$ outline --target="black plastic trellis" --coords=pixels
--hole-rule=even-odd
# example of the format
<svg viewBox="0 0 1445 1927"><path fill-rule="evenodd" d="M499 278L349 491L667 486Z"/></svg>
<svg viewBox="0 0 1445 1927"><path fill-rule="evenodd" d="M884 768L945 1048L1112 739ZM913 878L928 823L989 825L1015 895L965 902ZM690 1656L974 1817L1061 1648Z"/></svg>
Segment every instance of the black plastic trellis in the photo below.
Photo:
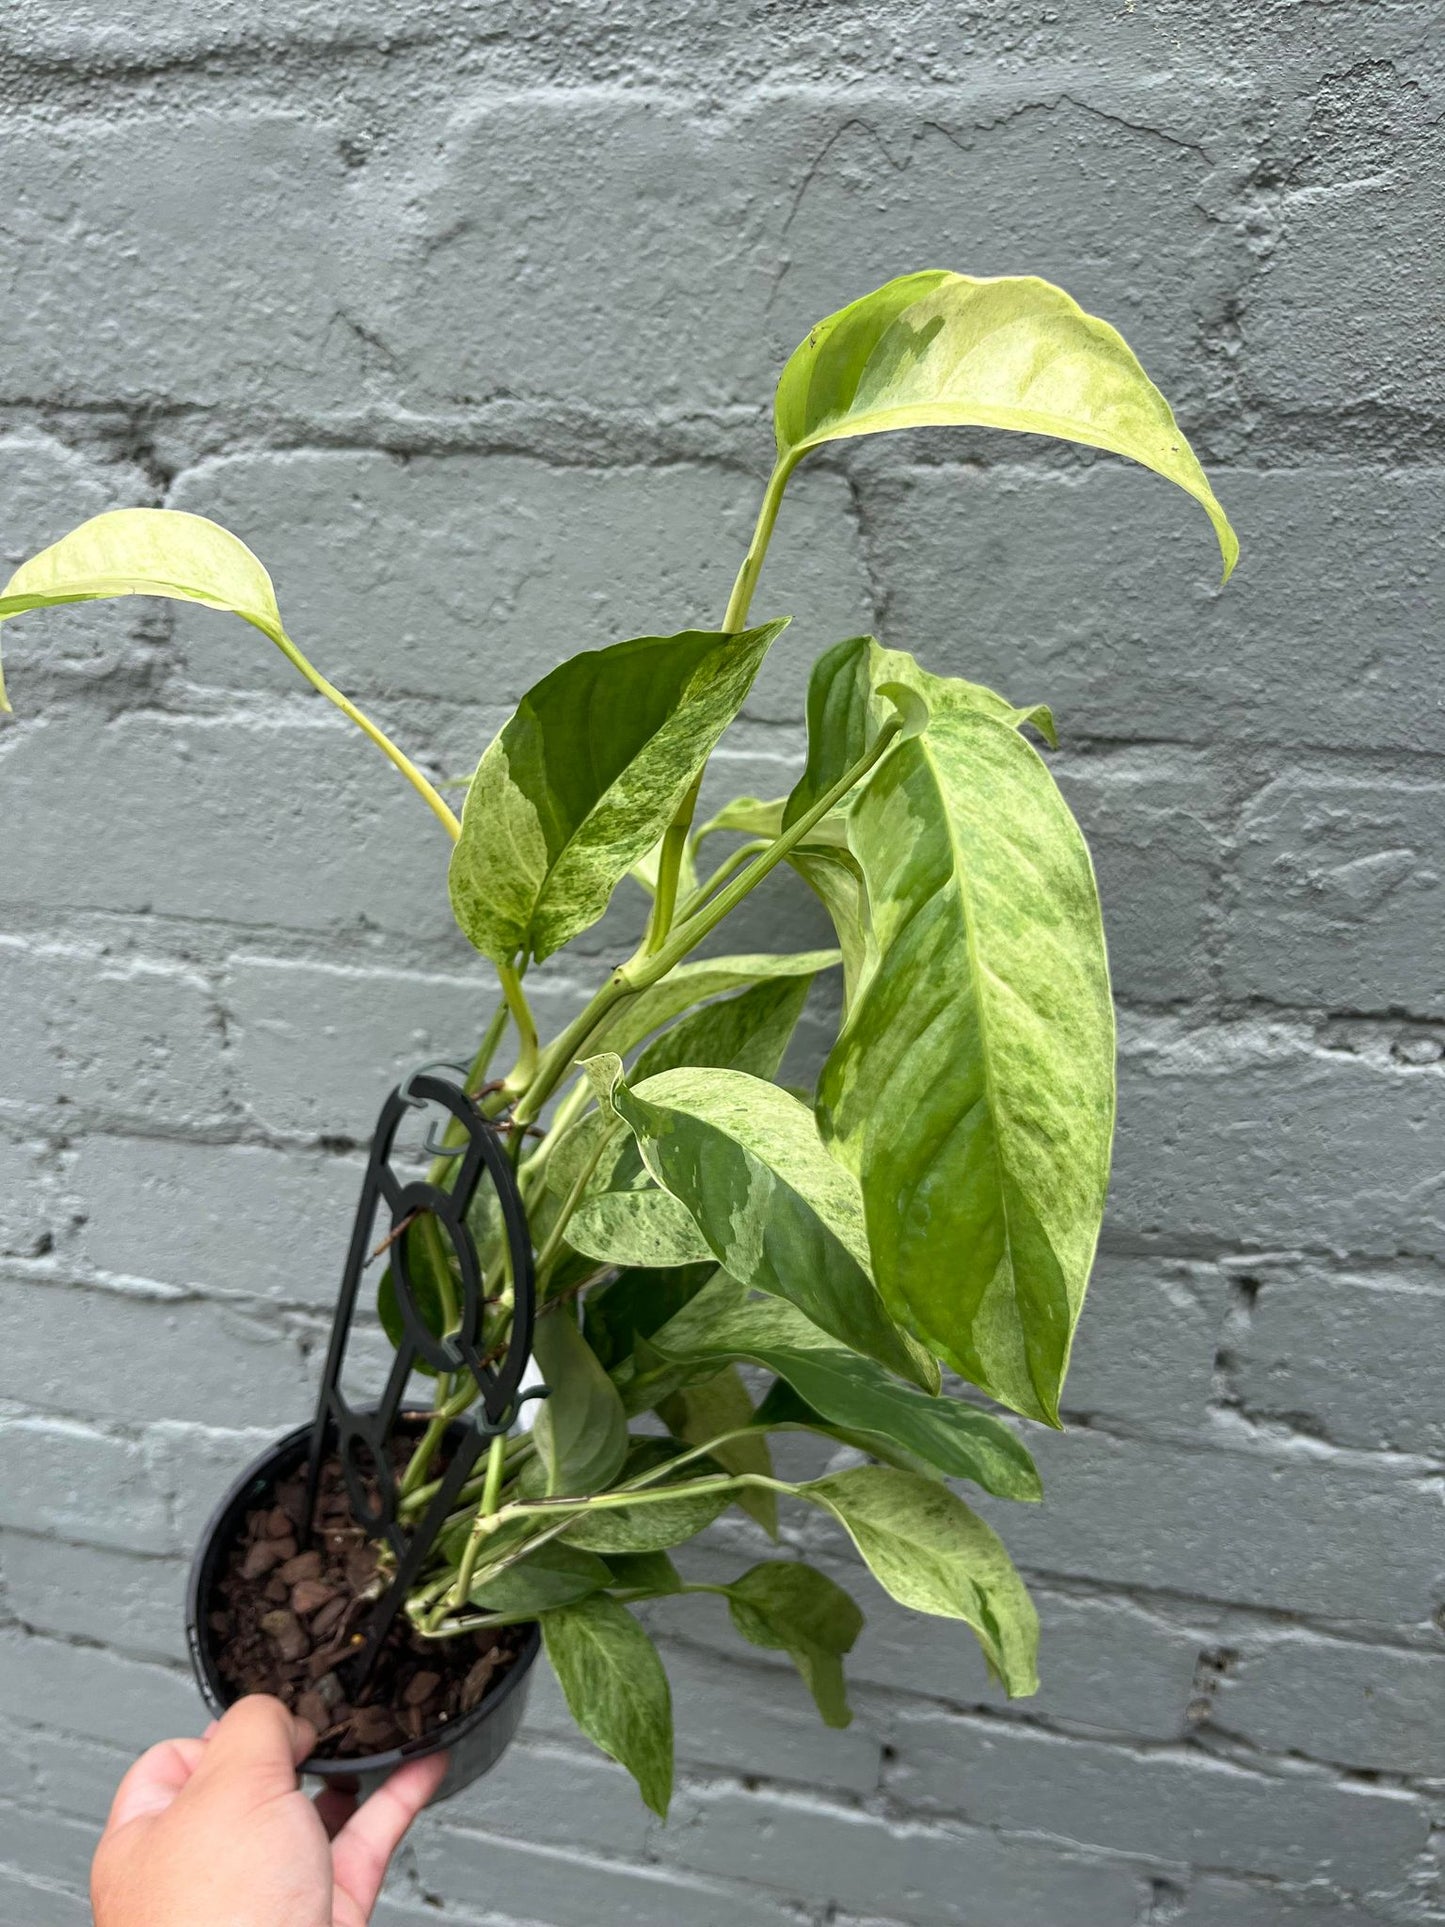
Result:
<svg viewBox="0 0 1445 1927"><path fill-rule="evenodd" d="M386 1539L397 1560L395 1575L368 1618L355 1655L346 1662L353 1693L359 1690L440 1529L490 1437L509 1431L522 1397L521 1384L531 1352L535 1312L535 1278L526 1212L503 1138L465 1090L427 1066L389 1094L378 1119L333 1323L310 1449L306 1503L307 1534L312 1528L322 1466L329 1444L339 1455L353 1517L369 1537ZM417 1526L408 1534L398 1518L398 1496L388 1448L411 1376L419 1360L441 1373L470 1372L480 1395L480 1406L457 1422L440 1486ZM341 1391L341 1374L371 1240L383 1205L390 1214L389 1257L403 1331L381 1401L372 1409L357 1409ZM467 1214L483 1177L496 1193L510 1256L514 1306L505 1351L495 1362L484 1355L484 1279ZM443 1338L428 1329L417 1307L404 1228L424 1212L432 1215L448 1238L460 1272L459 1326ZM437 1105L464 1129L464 1143L444 1154L460 1159L450 1189L399 1174L391 1162L399 1127L411 1109ZM436 1154L441 1147L429 1131L427 1148Z"/></svg>

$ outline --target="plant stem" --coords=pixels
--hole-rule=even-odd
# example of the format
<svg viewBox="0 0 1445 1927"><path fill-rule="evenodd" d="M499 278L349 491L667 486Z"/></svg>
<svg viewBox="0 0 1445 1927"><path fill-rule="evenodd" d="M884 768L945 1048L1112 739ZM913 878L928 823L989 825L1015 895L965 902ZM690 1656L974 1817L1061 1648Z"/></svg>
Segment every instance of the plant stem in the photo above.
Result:
<svg viewBox="0 0 1445 1927"><path fill-rule="evenodd" d="M565 1134L567 1128L587 1107L592 1100L591 1088L587 1078L579 1076L565 1099L558 1105L546 1134L520 1169L519 1180L525 1201L530 1202L538 1182L542 1180L555 1148Z"/></svg>
<svg viewBox="0 0 1445 1927"><path fill-rule="evenodd" d="M533 1613L494 1613L443 1621L434 1629L426 1627L419 1628L425 1638L450 1638L463 1633L487 1630L523 1622L534 1617ZM673 1597L683 1594L715 1594L726 1597L730 1589L725 1585L706 1582L682 1582L664 1594L645 1587L622 1590L610 1590L610 1597L620 1604L628 1604L659 1597Z"/></svg>
<svg viewBox="0 0 1445 1927"><path fill-rule="evenodd" d="M653 1491L634 1491L626 1488L580 1500L564 1498L507 1504L495 1513L491 1530L515 1518L562 1514L551 1525L531 1537L483 1572L481 1584L518 1564L544 1544L566 1532L575 1519L590 1512L746 1487L772 1490L791 1497L799 1496L802 1487L759 1474L746 1473L709 1478ZM443 1626L445 1608L439 1603L452 1588L449 1574L425 1586L409 1601L408 1614L426 1636L446 1636L463 1628L454 1624Z"/></svg>
<svg viewBox="0 0 1445 1927"><path fill-rule="evenodd" d="M731 1490L740 1486L758 1487L797 1497L800 1487L762 1474L741 1473L715 1475L658 1489L645 1490L625 1487L579 1500L565 1497L511 1502L496 1514L497 1524L516 1518L553 1516L560 1511L579 1516L595 1511L615 1509Z"/></svg>
<svg viewBox="0 0 1445 1927"><path fill-rule="evenodd" d="M438 1379L433 1412L400 1480L398 1487L398 1503L404 1501L416 1488L424 1477L433 1456L442 1443L449 1420L446 1414L446 1405L452 1395L450 1378L442 1374Z"/></svg>
<svg viewBox="0 0 1445 1927"><path fill-rule="evenodd" d="M727 1431L671 1459L630 1481L618 1490L635 1491L653 1484L659 1479L672 1473L680 1466L711 1453L719 1447L739 1437L758 1434L760 1428L750 1423Z"/></svg>
<svg viewBox="0 0 1445 1927"><path fill-rule="evenodd" d="M356 725L388 758L417 791L443 824L454 842L461 836L460 821L434 787L389 737L313 666L284 632L268 631L282 652L303 677Z"/></svg>
<svg viewBox="0 0 1445 1927"><path fill-rule="evenodd" d="M869 748L817 802L755 858L743 873L673 931L666 943L650 957L640 952L618 967L579 1015L542 1054L535 1078L516 1106L514 1117L520 1124L534 1119L579 1052L616 1007L660 980L757 886L880 761L904 726L895 716L884 723Z"/></svg>
<svg viewBox="0 0 1445 1927"><path fill-rule="evenodd" d="M704 771L699 769L664 836L659 854L657 883L643 946L643 954L650 954L662 946L671 927L676 906L681 867L686 851Z"/></svg>
<svg viewBox="0 0 1445 1927"><path fill-rule="evenodd" d="M776 463L766 486L749 548L737 575L722 623L723 632L736 633L744 628L787 482L801 455L796 453Z"/></svg>
<svg viewBox="0 0 1445 1927"><path fill-rule="evenodd" d="M529 1433L507 1438L505 1449L507 1476L511 1476L536 1451ZM399 1509L406 1514L423 1511L440 1487L441 1480L436 1480L408 1492ZM485 1474L473 1475L461 1489L457 1503L459 1512L472 1505L480 1498L485 1482Z"/></svg>
<svg viewBox="0 0 1445 1927"><path fill-rule="evenodd" d="M685 920L703 906L708 900L737 870L770 847L771 839L758 838L741 845L719 864L710 877L704 881L681 907L681 917Z"/></svg>
<svg viewBox="0 0 1445 1927"><path fill-rule="evenodd" d="M538 1055L538 1035L535 1021L523 987L521 974L514 963L498 963L496 967L506 1004L518 1031L519 1051L516 1063L506 1080L504 1090L509 1095L522 1091L535 1075Z"/></svg>
<svg viewBox="0 0 1445 1927"><path fill-rule="evenodd" d="M637 988L643 988L659 979L688 953L751 892L881 760L901 732L904 723L893 716L884 723L868 749L812 807L760 853L745 870L700 909L677 926L667 944L647 964Z"/></svg>
<svg viewBox="0 0 1445 1927"><path fill-rule="evenodd" d="M495 1529L498 1522L498 1503L503 1477L506 1441L504 1433L496 1433L491 1437L483 1493L451 1594L451 1603L454 1610L459 1610L468 1597L483 1540Z"/></svg>
<svg viewBox="0 0 1445 1927"><path fill-rule="evenodd" d="M620 1004L630 999L647 985L643 982L635 983L625 974L631 966L618 966L580 1014L541 1055L536 1075L514 1110L514 1120L524 1125L535 1118L580 1051L601 1023Z"/></svg>
<svg viewBox="0 0 1445 1927"><path fill-rule="evenodd" d="M595 1148L579 1170L558 1210L557 1215L537 1256L535 1272L538 1305L543 1302L547 1280L565 1241L565 1232L571 1217L577 1208L608 1144L610 1133L606 1130L600 1130Z"/></svg>
<svg viewBox="0 0 1445 1927"><path fill-rule="evenodd" d="M455 1407L456 1389L450 1374L437 1375L432 1416L398 1483L398 1499L404 1501L417 1491L453 1417L460 1416ZM465 1087L469 1090L483 1082L509 1014L506 1002L499 1002L490 1019L467 1075ZM455 1169L455 1159L438 1155L428 1168L428 1182L443 1188ZM465 1128L457 1118L451 1116L443 1132L442 1144L449 1146L460 1142ZM440 1247L434 1257L447 1281L447 1292L451 1293L451 1272L433 1220L430 1229ZM455 1328L459 1320L454 1294L443 1303L447 1332ZM474 1386L462 1410L466 1410L476 1395Z"/></svg>
<svg viewBox="0 0 1445 1927"><path fill-rule="evenodd" d="M461 1390L454 1390L451 1377L444 1374L438 1377L432 1415L399 1483L398 1496L403 1499L415 1492L424 1479L431 1460L443 1441L448 1424L465 1414L478 1396L476 1385L470 1376L464 1377Z"/></svg>
<svg viewBox="0 0 1445 1927"><path fill-rule="evenodd" d="M749 609L773 531L786 484L800 456L796 454L777 462L767 482L748 550L737 575L721 625L724 634L734 635L746 628ZM657 886L643 949L645 954L653 954L663 946L671 927L676 902L679 874L704 774L700 768L665 835L659 855Z"/></svg>

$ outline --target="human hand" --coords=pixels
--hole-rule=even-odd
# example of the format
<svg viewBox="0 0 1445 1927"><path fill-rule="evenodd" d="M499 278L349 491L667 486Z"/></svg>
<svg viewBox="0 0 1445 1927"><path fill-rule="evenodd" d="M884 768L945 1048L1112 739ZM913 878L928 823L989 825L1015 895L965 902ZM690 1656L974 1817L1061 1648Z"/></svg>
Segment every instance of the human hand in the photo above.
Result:
<svg viewBox="0 0 1445 1927"><path fill-rule="evenodd" d="M362 1804L329 1788L313 1802L298 1788L296 1768L315 1742L314 1730L275 1699L254 1694L239 1700L203 1738L166 1741L143 1754L121 1782L92 1865L91 1888L96 1927L346 1927L366 1927L392 1853L445 1774L445 1757L437 1754L406 1764Z"/></svg>

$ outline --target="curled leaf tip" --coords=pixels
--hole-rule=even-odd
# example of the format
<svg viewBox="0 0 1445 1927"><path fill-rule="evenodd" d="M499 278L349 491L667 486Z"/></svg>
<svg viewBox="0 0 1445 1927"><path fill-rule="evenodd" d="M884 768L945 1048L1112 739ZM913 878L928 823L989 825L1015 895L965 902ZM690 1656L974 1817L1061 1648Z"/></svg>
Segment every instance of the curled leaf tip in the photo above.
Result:
<svg viewBox="0 0 1445 1927"><path fill-rule="evenodd" d="M623 1075L622 1059L614 1052L605 1051L588 1058L577 1060L578 1066L587 1077L600 1107L607 1112L615 1110L614 1097Z"/></svg>
<svg viewBox="0 0 1445 1927"><path fill-rule="evenodd" d="M778 384L773 421L780 461L791 463L826 442L887 431L946 425L979 427L1050 436L1132 459L1183 489L1204 509L1214 527L1228 580L1237 557L1238 541L1171 409L1116 328L1085 311L1065 291L1037 277L978 277L932 270L894 280L818 323L787 363Z"/></svg>
<svg viewBox="0 0 1445 1927"><path fill-rule="evenodd" d="M877 685L877 693L891 703L901 727L898 734L900 741L908 741L922 734L930 721L930 707L921 691L901 681L889 681Z"/></svg>

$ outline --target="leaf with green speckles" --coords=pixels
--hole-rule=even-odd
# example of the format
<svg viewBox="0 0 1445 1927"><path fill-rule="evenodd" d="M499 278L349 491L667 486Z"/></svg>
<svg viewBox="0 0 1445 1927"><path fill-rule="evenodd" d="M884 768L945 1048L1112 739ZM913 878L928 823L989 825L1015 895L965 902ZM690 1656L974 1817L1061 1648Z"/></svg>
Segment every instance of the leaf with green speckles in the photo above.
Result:
<svg viewBox="0 0 1445 1927"><path fill-rule="evenodd" d="M718 739L741 705L772 642L786 625L779 620L735 635L693 630L670 636L647 636L579 654L552 671L530 690L483 755L468 790L450 872L451 901L458 924L475 947L500 962L524 955L543 960L601 917L618 882L658 841Z"/></svg>
<svg viewBox="0 0 1445 1927"><path fill-rule="evenodd" d="M990 1667L1012 1698L1037 1692L1038 1621L1033 1604L999 1537L945 1486L900 1469L869 1466L828 1476L798 1488L801 1496L827 1509L844 1527L877 1580L895 1599L913 1610L966 1622L977 1635Z"/></svg>
<svg viewBox="0 0 1445 1927"><path fill-rule="evenodd" d="M737 1071L676 1068L627 1088L617 1058L598 1057L587 1062L594 1083L633 1130L655 1179L685 1204L722 1267L743 1284L792 1301L808 1318L845 1344L932 1391L938 1385L936 1366L891 1320L870 1277L861 1193L853 1174L828 1155L808 1107L776 1086Z"/></svg>
<svg viewBox="0 0 1445 1927"><path fill-rule="evenodd" d="M653 1333L653 1348L665 1360L696 1365L710 1360L751 1362L776 1374L806 1401L800 1418L795 1408L784 1407L783 1424L814 1424L884 1458L895 1447L947 1476L970 1479L995 1496L1034 1502L1041 1496L1040 1480L1026 1447L1001 1420L950 1396L927 1396L830 1338L793 1306L776 1298L754 1298L740 1304L707 1289ZM756 1417L764 1425L775 1402L771 1393Z"/></svg>
<svg viewBox="0 0 1445 1927"><path fill-rule="evenodd" d="M689 1010L719 996L763 982L797 978L809 979L840 962L836 949L796 953L767 953L721 956L679 964L657 983L626 1002L598 1033L595 1049L625 1056L654 1031L658 1031Z"/></svg>
<svg viewBox="0 0 1445 1927"><path fill-rule="evenodd" d="M648 1806L665 1820L670 1800L673 1774L673 1728L670 1690L662 1663L649 1636L627 1609L603 1593L543 1615L541 1623L547 1652L569 1708L582 1731L633 1775Z"/></svg>
<svg viewBox="0 0 1445 1927"><path fill-rule="evenodd" d="M756 1565L725 1588L731 1617L738 1632L754 1646L787 1651L810 1690L826 1725L842 1729L851 1723L842 1665L863 1627L864 1616L850 1596L831 1579L800 1561L774 1561Z"/></svg>
<svg viewBox="0 0 1445 1927"><path fill-rule="evenodd" d="M986 1391L1026 1415L1057 1424L1059 1395L1097 1239L1107 1183L1114 1111L1113 1018L1097 890L1083 838L1042 760L1008 717L916 670L932 713L925 733L897 747L851 806L847 836L867 881L874 960L819 1082L818 1117L825 1137L859 1179L875 1276L887 1304L936 1354ZM877 652L896 679L899 657Z"/></svg>
<svg viewBox="0 0 1445 1927"><path fill-rule="evenodd" d="M976 426L1056 437L1130 458L1182 488L1203 507L1215 530L1227 579L1238 555L1238 541L1170 407L1115 328L1085 311L1061 289L1035 276L979 278L933 269L900 277L820 321L791 356L777 385L774 433L780 462L789 464L830 440L933 425Z"/></svg>

